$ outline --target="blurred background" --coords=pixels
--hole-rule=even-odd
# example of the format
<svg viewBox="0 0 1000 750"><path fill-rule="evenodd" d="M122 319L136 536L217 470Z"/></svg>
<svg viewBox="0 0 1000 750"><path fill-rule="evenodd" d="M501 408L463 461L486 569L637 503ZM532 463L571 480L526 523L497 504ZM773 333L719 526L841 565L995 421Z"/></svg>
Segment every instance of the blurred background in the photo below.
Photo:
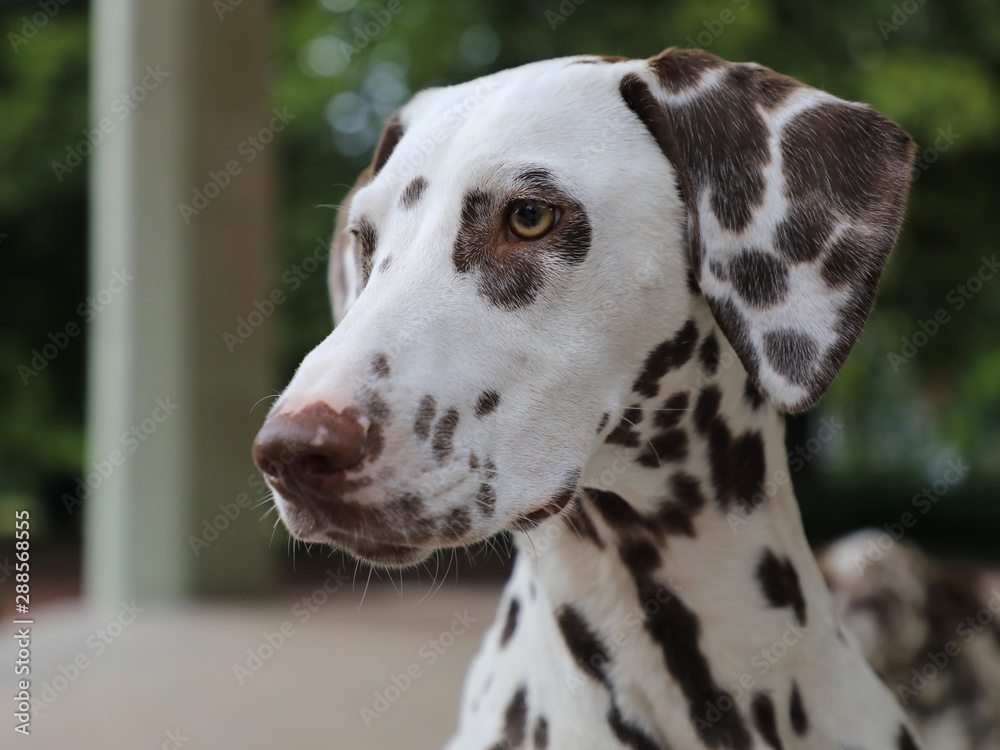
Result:
<svg viewBox="0 0 1000 750"><path fill-rule="evenodd" d="M369 159L385 119L415 92L544 58L590 52L646 58L669 46L701 47L727 59L756 61L849 100L865 101L899 122L919 144L908 218L883 280L876 311L840 377L815 412L789 420L788 445L807 532L817 546L857 527L895 524L921 493L933 507L909 530L910 538L939 555L989 563L1000 556L1000 247L997 177L1000 157L1000 5L995 0L799 3L790 0L481 2L328 0L0 1L0 377L0 578L4 613L12 612L14 511L31 511L32 609L38 619L36 690L51 689L35 715L39 743L91 735L103 747L262 747L339 726L344 747L381 748L408 736L410 747L438 747L451 730L462 671L488 621L510 559L502 553L448 554L429 570L391 579L329 552L292 545L267 510L266 494L249 461L249 445L273 395L286 384L299 360L331 329L324 263L337 205ZM467 607L477 621L433 667L417 654ZM114 726L87 701L121 695L133 721ZM426 678L404 691L391 679L417 662ZM186 689L193 683L211 687L208 704Z"/></svg>

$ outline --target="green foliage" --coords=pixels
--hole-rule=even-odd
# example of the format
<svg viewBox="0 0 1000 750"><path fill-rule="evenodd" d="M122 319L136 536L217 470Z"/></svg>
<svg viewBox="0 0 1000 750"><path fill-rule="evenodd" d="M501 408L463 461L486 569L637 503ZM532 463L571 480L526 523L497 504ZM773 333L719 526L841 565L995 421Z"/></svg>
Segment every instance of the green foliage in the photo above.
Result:
<svg viewBox="0 0 1000 750"><path fill-rule="evenodd" d="M313 252L331 233L335 207L368 160L384 119L412 93L424 87L452 84L502 68L552 56L595 52L645 58L669 46L699 45L728 59L756 61L846 98L866 102L900 122L920 143L922 158L902 239L887 270L872 325L820 409L845 421L844 437L823 456L827 470L855 475L928 473L945 458L958 454L974 465L977 476L1000 480L1000 344L995 334L1000 313L1000 279L991 280L958 311L948 297L997 251L996 175L1000 172L1000 5L989 0L799 3L792 0L578 1L456 3L439 0L398 0L398 5L347 0L287 0L276 7L276 56L268 74L276 105L297 115L280 137L281 229L276 275ZM15 369L46 336L76 317L73 309L85 296L85 166L58 183L51 168L86 125L87 19L67 8L18 54L0 54L0 229L9 235L0 245L4 259L0 356L4 360L0 431L2 481L19 487L37 486L40 475L79 463L84 340L78 339L26 389ZM279 319L283 383L301 356L330 330L324 275L317 273L283 305ZM904 364L894 368L888 357L943 307L951 320ZM0 15L4 30L18 29L26 4Z"/></svg>

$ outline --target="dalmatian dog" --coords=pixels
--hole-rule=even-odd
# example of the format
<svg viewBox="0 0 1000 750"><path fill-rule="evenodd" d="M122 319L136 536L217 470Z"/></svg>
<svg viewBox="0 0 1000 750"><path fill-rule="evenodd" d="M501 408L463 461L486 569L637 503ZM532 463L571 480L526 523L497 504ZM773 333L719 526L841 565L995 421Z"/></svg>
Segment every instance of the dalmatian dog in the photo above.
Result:
<svg viewBox="0 0 1000 750"><path fill-rule="evenodd" d="M919 747L915 726L844 627L803 531L786 455L783 414L811 408L829 386L862 330L903 217L915 145L897 125L864 105L850 103L754 64L732 64L701 51L669 50L647 61L592 56L556 59L417 94L387 124L373 160L341 209L330 272L337 328L305 358L257 436L252 450L290 532L300 539L334 545L376 565L416 565L440 548L467 545L508 530L520 552L497 615L467 678L453 750L535 748L912 750Z"/></svg>

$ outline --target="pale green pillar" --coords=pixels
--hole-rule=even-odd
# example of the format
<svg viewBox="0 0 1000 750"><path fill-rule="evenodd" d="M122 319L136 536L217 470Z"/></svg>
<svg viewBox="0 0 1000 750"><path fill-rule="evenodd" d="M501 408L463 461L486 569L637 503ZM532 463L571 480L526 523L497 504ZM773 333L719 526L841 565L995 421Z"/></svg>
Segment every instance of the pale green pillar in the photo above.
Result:
<svg viewBox="0 0 1000 750"><path fill-rule="evenodd" d="M97 0L93 5L91 127L107 131L91 156L91 294L101 294L116 273L131 278L90 325L88 406L88 472L96 460L110 475L85 503L85 589L93 603L114 603L124 598L179 599L198 594L252 593L263 589L269 580L268 529L257 521L263 509L248 510L240 493L260 494L247 480L252 471L248 447L267 407L250 408L270 387L268 351L273 325L264 325L231 354L222 337L272 289L273 221L273 145L248 161L239 144L268 125L272 116L262 75L269 59L269 3L244 1L220 18L217 4L203 0ZM195 554L189 537L204 537L203 522L219 515L221 502L235 518ZM240 169L228 179L218 177L232 160ZM211 196L206 205L193 199L196 188ZM196 214L182 210L181 204L203 206ZM214 174L223 189L205 188Z"/></svg>

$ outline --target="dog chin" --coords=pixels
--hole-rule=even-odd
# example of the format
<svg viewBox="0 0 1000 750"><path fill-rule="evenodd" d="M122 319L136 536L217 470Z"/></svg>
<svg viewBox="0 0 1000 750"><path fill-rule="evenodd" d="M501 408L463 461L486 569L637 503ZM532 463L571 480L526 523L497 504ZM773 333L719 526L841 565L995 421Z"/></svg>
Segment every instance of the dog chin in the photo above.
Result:
<svg viewBox="0 0 1000 750"><path fill-rule="evenodd" d="M323 541L347 552L353 556L376 567L396 569L411 567L420 563L429 558L433 553L433 549L401 545L361 539L344 535L328 533Z"/></svg>

